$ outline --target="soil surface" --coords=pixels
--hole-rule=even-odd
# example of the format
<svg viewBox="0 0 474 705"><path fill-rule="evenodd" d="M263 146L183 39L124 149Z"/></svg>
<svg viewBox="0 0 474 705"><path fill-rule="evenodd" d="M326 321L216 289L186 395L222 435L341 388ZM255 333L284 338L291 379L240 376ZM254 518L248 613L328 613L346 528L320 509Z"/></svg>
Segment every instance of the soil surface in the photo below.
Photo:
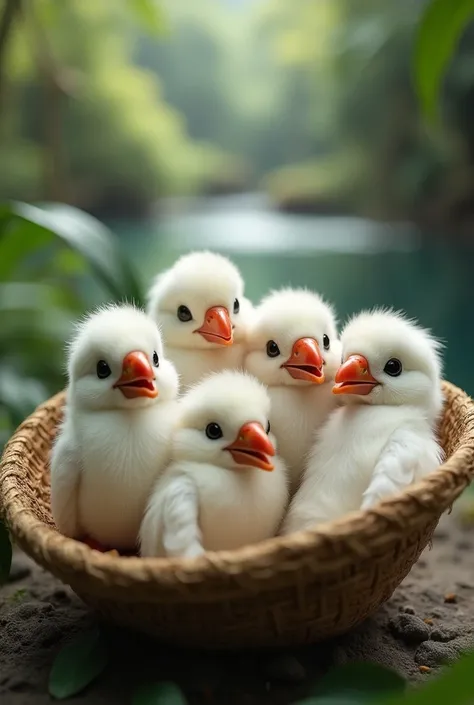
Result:
<svg viewBox="0 0 474 705"><path fill-rule="evenodd" d="M444 517L436 531L432 548L425 551L419 561L388 603L372 618L351 633L321 645L281 654L206 654L180 651L164 647L139 636L116 631L110 632L111 660L105 673L72 701L78 705L130 705L136 687L147 681L173 680L180 685L192 705L289 705L304 697L320 675L332 666L356 660L368 660L390 666L412 681L422 681L435 675L444 663L456 658L460 651L474 644L474 572L472 558L474 547L474 532L461 529L452 514ZM70 590L18 552L14 557L10 583L0 590L0 704L5 705L42 705L52 702L47 692L48 675L55 653L76 634L94 624L94 618Z"/></svg>

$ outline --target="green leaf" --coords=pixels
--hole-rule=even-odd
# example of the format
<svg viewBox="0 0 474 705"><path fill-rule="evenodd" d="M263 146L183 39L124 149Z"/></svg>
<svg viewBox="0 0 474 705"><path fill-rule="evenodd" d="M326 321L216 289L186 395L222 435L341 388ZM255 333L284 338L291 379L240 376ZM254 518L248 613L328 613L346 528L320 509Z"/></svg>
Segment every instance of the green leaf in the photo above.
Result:
<svg viewBox="0 0 474 705"><path fill-rule="evenodd" d="M441 676L430 681L423 687L417 688L409 691L402 700L395 698L386 701L386 705L472 705L474 694L473 674L474 666L474 652L462 656L453 666L447 668Z"/></svg>
<svg viewBox="0 0 474 705"><path fill-rule="evenodd" d="M132 705L187 705L187 701L184 695L180 689L175 683L169 682L161 682L163 683L148 684L139 688L134 695L132 701Z"/></svg>
<svg viewBox="0 0 474 705"><path fill-rule="evenodd" d="M415 88L422 108L428 119L433 119L437 112L438 101L440 86L448 66L462 33L474 15L474 0L432 0L423 14L415 42L413 65L413 73Z"/></svg>
<svg viewBox="0 0 474 705"><path fill-rule="evenodd" d="M389 695L393 693L402 693L406 687L406 682L399 674L392 670L376 664L354 662L334 669L324 676L318 681L313 692L314 696L320 696L325 699L342 700L349 700L355 702L364 702L368 699L375 698L379 695Z"/></svg>
<svg viewBox="0 0 474 705"><path fill-rule="evenodd" d="M132 12L142 27L148 31L150 31L154 34L162 34L166 27L166 24L164 14L157 1L158 0L129 0L129 5Z"/></svg>
<svg viewBox="0 0 474 705"><path fill-rule="evenodd" d="M141 288L129 263L123 254L113 234L98 220L76 208L60 204L52 204L42 208L15 201L11 206L11 213L19 231L15 234L17 238L24 237L25 241L34 240L35 235L48 231L62 240L66 245L80 253L102 282L116 299L133 299L140 304L142 300Z"/></svg>
<svg viewBox="0 0 474 705"><path fill-rule="evenodd" d="M101 674L108 662L108 651L104 640L98 629L94 629L82 634L64 648L57 656L53 664L49 679L49 694L58 699L64 699L79 693Z"/></svg>
<svg viewBox="0 0 474 705"><path fill-rule="evenodd" d="M12 549L9 534L4 524L0 522L0 585L6 583L10 573L12 558Z"/></svg>

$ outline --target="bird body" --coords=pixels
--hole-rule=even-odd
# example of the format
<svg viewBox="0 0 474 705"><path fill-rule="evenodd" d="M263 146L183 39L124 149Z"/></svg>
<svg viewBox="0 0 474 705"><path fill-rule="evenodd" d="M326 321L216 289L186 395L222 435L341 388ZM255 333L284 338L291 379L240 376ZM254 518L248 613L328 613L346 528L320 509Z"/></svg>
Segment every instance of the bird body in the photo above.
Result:
<svg viewBox="0 0 474 705"><path fill-rule="evenodd" d="M77 535L83 532L105 546L132 549L136 544L140 524L149 494L158 474L170 460L170 440L176 415L176 404L171 402L129 411L118 410L90 412L70 410L63 429L65 444L76 459L80 474L75 500L77 504L77 528L73 533Z"/></svg>
<svg viewBox="0 0 474 705"><path fill-rule="evenodd" d="M181 388L183 392L210 372L241 368L245 351L246 326L252 311L252 304L244 295L244 284L239 271L226 257L212 252L203 251L190 253L178 259L172 267L156 277L149 291L147 309L148 313L161 327L167 354L176 367L180 376Z"/></svg>
<svg viewBox="0 0 474 705"><path fill-rule="evenodd" d="M272 432L266 433L270 403L264 387L247 375L233 372L225 372L207 377L183 397L181 414L174 439L173 460L157 483L150 499L140 533L142 555L194 557L206 550L232 550L276 535L288 500L288 487L285 464L275 454ZM208 436L214 427L215 439Z"/></svg>
<svg viewBox="0 0 474 705"><path fill-rule="evenodd" d="M336 404L330 383L318 387L311 386L299 387L277 386L267 388L271 401L271 417L272 430L278 441L279 453L287 465L291 478L293 490L297 488L318 428L324 423Z"/></svg>
<svg viewBox="0 0 474 705"><path fill-rule="evenodd" d="M143 555L174 555L193 556L205 551L231 550L255 543L275 535L279 527L288 497L286 471L281 461L277 459L271 482L267 474L250 470L223 474L222 469L214 465L198 463L172 463L158 482L154 495L157 502L157 512L148 516L153 519L157 540L151 550L146 539L142 539ZM170 525L179 526L186 521L186 497L192 497L196 523L189 528L189 532L182 545L175 539L179 532L170 537ZM181 516L171 517L170 504L176 502L176 513Z"/></svg>
<svg viewBox="0 0 474 705"><path fill-rule="evenodd" d="M282 528L284 534L337 518L351 511L369 508L426 476L442 463L443 452L436 439L436 425L442 406L440 375L441 369L437 344L428 333L398 314L377 311L361 314L348 324L341 337L344 361L336 374L333 392L342 399L343 406L335 410L317 434L300 487L291 504Z"/></svg>
<svg viewBox="0 0 474 705"><path fill-rule="evenodd" d="M354 406L345 406L335 410L318 434L308 461L308 470L285 519L283 533L288 533L337 518L347 513L367 507L417 481L436 468L441 461L440 449L433 435L432 424L420 416L419 409L411 407L393 407L385 409L382 414L378 407L365 406L361 408ZM370 484L375 478L375 470L379 478L376 484Z"/></svg>
<svg viewBox="0 0 474 705"><path fill-rule="evenodd" d="M331 307L317 294L304 289L284 289L268 294L254 311L247 338L247 353L245 361L245 368L267 386L271 402L270 418L273 432L277 438L279 453L287 465L291 480L292 491L296 490L316 431L336 406L337 400L332 393L332 382L340 360L340 347L337 338L335 315Z"/></svg>
<svg viewBox="0 0 474 705"><path fill-rule="evenodd" d="M168 346L167 351L180 377L180 385L183 393L211 372L220 372L229 369L239 370L243 365L243 360L245 352L245 348L243 344L234 344L224 350L213 348L197 351L190 349Z"/></svg>
<svg viewBox="0 0 474 705"><path fill-rule="evenodd" d="M51 496L53 517L59 530L68 537L90 539L104 547L129 550L135 548L141 520L152 485L170 459L171 437L177 414L178 377L173 367L164 357L159 332L154 324L143 312L128 306L113 306L101 310L85 319L71 345L68 368L69 379L64 420L53 448L51 460Z"/></svg>

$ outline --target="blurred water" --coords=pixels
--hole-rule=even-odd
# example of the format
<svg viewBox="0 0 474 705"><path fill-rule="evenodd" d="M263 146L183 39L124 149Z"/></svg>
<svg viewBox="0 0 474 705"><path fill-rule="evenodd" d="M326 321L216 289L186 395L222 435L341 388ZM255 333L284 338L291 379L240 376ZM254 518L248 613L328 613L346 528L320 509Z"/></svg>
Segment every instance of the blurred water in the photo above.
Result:
<svg viewBox="0 0 474 705"><path fill-rule="evenodd" d="M342 320L362 308L383 305L404 309L445 341L446 377L474 394L474 373L471 360L471 352L474 336L471 292L474 275L474 247L460 246L447 236L441 240L427 236L423 237L409 225L382 226L356 218L283 215L273 210L258 196L241 196L218 199L171 202L160 216L146 224L128 223L114 224L144 280L148 282L155 273L171 264L178 255L191 249L209 248L229 255L241 269L246 281L247 293L255 302L270 289L284 285L307 286L318 290L334 303Z"/></svg>

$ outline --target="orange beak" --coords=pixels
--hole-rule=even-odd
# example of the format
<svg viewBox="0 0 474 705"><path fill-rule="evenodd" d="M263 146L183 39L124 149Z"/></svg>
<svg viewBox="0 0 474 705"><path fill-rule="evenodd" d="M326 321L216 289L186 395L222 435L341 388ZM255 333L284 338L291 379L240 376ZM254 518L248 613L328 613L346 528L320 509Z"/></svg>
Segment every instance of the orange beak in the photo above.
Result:
<svg viewBox="0 0 474 705"><path fill-rule="evenodd" d="M118 381L114 384L114 388L119 388L123 395L129 399L139 397L145 397L154 398L158 396L158 391L155 385L155 377L153 369L146 355L140 351L133 351L126 355L122 364L122 374Z"/></svg>
<svg viewBox="0 0 474 705"><path fill-rule="evenodd" d="M237 463L242 465L255 467L267 471L271 471L275 468L267 456L275 456L275 450L266 433L261 424L254 422L250 422L243 425L240 429L234 442L225 448L231 453L233 460Z"/></svg>
<svg viewBox="0 0 474 705"><path fill-rule="evenodd" d="M332 390L334 394L368 395L379 382L371 375L369 364L366 358L360 355L351 355L341 366L338 370L335 377L335 384Z"/></svg>
<svg viewBox="0 0 474 705"><path fill-rule="evenodd" d="M228 311L225 307L219 306L215 306L208 309L204 317L204 321L201 327L193 331L200 334L209 342L227 346L233 344L233 338L232 325Z"/></svg>
<svg viewBox="0 0 474 705"><path fill-rule="evenodd" d="M294 343L291 356L281 367L285 368L291 376L295 379L306 381L315 384L322 384L325 380L323 369L324 362L317 343L313 338L301 338Z"/></svg>

